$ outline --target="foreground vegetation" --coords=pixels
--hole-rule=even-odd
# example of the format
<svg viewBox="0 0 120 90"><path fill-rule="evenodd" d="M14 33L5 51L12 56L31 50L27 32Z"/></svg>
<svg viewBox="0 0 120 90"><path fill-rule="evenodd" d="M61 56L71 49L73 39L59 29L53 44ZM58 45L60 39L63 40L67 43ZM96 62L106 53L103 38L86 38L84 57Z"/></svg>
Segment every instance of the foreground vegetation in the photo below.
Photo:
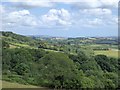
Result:
<svg viewBox="0 0 120 90"><path fill-rule="evenodd" d="M85 45L77 45L79 44L72 45L69 43L67 44L63 43L67 41L61 40L63 41L58 44L54 44L55 42L59 43L55 40L54 42L50 42L50 40L46 41L33 39L28 37L18 35L11 33L5 33L4 31L3 38L3 43L2 50L3 50L2 54L3 60L2 64L3 73L3 80L11 82L15 82L23 84L29 84L38 86L43 87L67 89L71 89L90 88L108 88L106 89L113 88L117 88L120 86L118 82L118 73L120 61L120 59L112 57L109 57L105 55L95 55L93 51L96 50L101 49L108 50L108 48L107 47L110 45L106 45L105 44L106 48L95 48L92 48L97 46L92 45L92 47L88 49L88 43L85 47ZM113 45L114 46L110 46L111 47L115 46Z"/></svg>
<svg viewBox="0 0 120 90"><path fill-rule="evenodd" d="M2 88L41 88L41 87L30 85L26 85L15 83L8 82L6 81L2 81Z"/></svg>

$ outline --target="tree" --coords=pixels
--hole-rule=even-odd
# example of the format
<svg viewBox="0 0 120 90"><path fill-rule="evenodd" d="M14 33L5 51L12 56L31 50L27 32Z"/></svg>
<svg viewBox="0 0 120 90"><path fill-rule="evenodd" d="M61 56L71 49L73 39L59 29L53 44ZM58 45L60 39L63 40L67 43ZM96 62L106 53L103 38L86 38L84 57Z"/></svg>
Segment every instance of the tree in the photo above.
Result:
<svg viewBox="0 0 120 90"><path fill-rule="evenodd" d="M29 66L28 65L24 63L21 63L15 66L15 73L16 71L18 75L26 75L24 74L29 73Z"/></svg>
<svg viewBox="0 0 120 90"><path fill-rule="evenodd" d="M9 48L10 47L8 42L7 42L3 40L2 41L2 47L5 48Z"/></svg>
<svg viewBox="0 0 120 90"><path fill-rule="evenodd" d="M104 76L106 80L105 84L106 83L107 84L106 87L110 87L114 88L118 87L118 74L111 72L106 72L105 71Z"/></svg>
<svg viewBox="0 0 120 90"><path fill-rule="evenodd" d="M79 84L81 83L77 83L78 78L75 78L79 76L79 79L81 75L79 74L76 66L73 62L74 61L70 60L68 56L62 53L58 53L52 52L47 54L39 60L39 67L40 65L39 69L41 73L40 72L40 77L38 78L44 78L38 82L44 86L46 86L46 84L47 82L47 86L54 88L75 88L77 84L81 85Z"/></svg>
<svg viewBox="0 0 120 90"><path fill-rule="evenodd" d="M107 56L105 55L98 55L94 57L96 58L95 59L98 64L99 64L103 71L104 70L105 71L106 70L110 72L112 71L112 69L110 63L108 62L109 60Z"/></svg>
<svg viewBox="0 0 120 90"><path fill-rule="evenodd" d="M94 88L94 81L91 79L87 77L83 77L81 80L81 88Z"/></svg>

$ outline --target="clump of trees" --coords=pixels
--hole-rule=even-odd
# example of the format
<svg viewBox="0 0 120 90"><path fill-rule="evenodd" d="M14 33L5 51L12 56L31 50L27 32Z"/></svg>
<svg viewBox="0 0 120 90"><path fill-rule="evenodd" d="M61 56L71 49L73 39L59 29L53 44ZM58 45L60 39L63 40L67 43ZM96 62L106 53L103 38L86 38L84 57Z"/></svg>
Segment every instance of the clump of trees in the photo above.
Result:
<svg viewBox="0 0 120 90"><path fill-rule="evenodd" d="M62 88L71 89L90 88L117 88L118 86L118 78L117 71L119 67L118 64L117 59L113 58L108 58L107 56L103 55L98 55L94 57L90 57L88 56L83 52L79 52L78 55L74 55L57 52L47 52L42 49L36 49L20 48L16 48L12 49L8 48L3 48L3 66L3 78L4 80L15 81L20 83L37 85L52 88L57 88L55 89Z"/></svg>

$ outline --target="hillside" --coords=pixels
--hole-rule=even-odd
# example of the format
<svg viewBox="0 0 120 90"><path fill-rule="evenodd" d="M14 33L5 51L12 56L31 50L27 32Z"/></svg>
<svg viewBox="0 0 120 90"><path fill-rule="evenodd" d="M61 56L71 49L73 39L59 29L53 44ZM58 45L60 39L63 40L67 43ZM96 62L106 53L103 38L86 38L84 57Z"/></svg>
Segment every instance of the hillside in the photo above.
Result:
<svg viewBox="0 0 120 90"><path fill-rule="evenodd" d="M13 32L3 32L2 41L3 42L2 47L2 72L3 78L2 76L3 81L8 81L3 85L8 85L5 87L9 87L9 81L11 86L12 85L16 84L17 87L22 84L27 85L31 85L36 86L46 87L54 89L71 89L92 88L105 88L107 89L112 88L116 88L120 86L118 82L118 75L119 63L120 59L116 58L110 54L108 54L112 56L107 56L107 54L103 52L107 52L112 49L117 49L117 46L113 44L114 45L104 44L106 45L100 44L91 44L87 43L83 44L79 44L75 42L73 38L72 43L68 43L69 39L65 39L59 40L54 38L54 39L41 40L40 38L33 38L20 35L12 33ZM82 40L77 39L77 42L78 42ZM98 50L102 52L98 53ZM11 84L13 83L11 82L16 82L16 83ZM99 54L97 54L93 53L95 52ZM21 84L17 84L17 83L21 83Z"/></svg>
<svg viewBox="0 0 120 90"><path fill-rule="evenodd" d="M1 31L2 35L1 38L2 36L3 45L5 44L3 43L10 44L8 45L12 48L17 47L26 47L31 48L29 47L33 48L36 48L38 46L38 42L42 42L39 40L40 41L35 40L30 37L25 37L27 36L20 35L10 32L2 32Z"/></svg>

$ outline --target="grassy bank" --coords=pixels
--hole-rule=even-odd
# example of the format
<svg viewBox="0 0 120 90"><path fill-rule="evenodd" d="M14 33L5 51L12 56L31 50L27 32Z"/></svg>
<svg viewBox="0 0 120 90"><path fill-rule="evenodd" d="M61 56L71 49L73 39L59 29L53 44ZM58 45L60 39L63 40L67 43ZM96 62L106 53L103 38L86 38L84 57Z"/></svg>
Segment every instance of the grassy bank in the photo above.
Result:
<svg viewBox="0 0 120 90"><path fill-rule="evenodd" d="M2 88L43 88L41 87L30 85L26 85L15 83L8 82L6 81L2 81Z"/></svg>

